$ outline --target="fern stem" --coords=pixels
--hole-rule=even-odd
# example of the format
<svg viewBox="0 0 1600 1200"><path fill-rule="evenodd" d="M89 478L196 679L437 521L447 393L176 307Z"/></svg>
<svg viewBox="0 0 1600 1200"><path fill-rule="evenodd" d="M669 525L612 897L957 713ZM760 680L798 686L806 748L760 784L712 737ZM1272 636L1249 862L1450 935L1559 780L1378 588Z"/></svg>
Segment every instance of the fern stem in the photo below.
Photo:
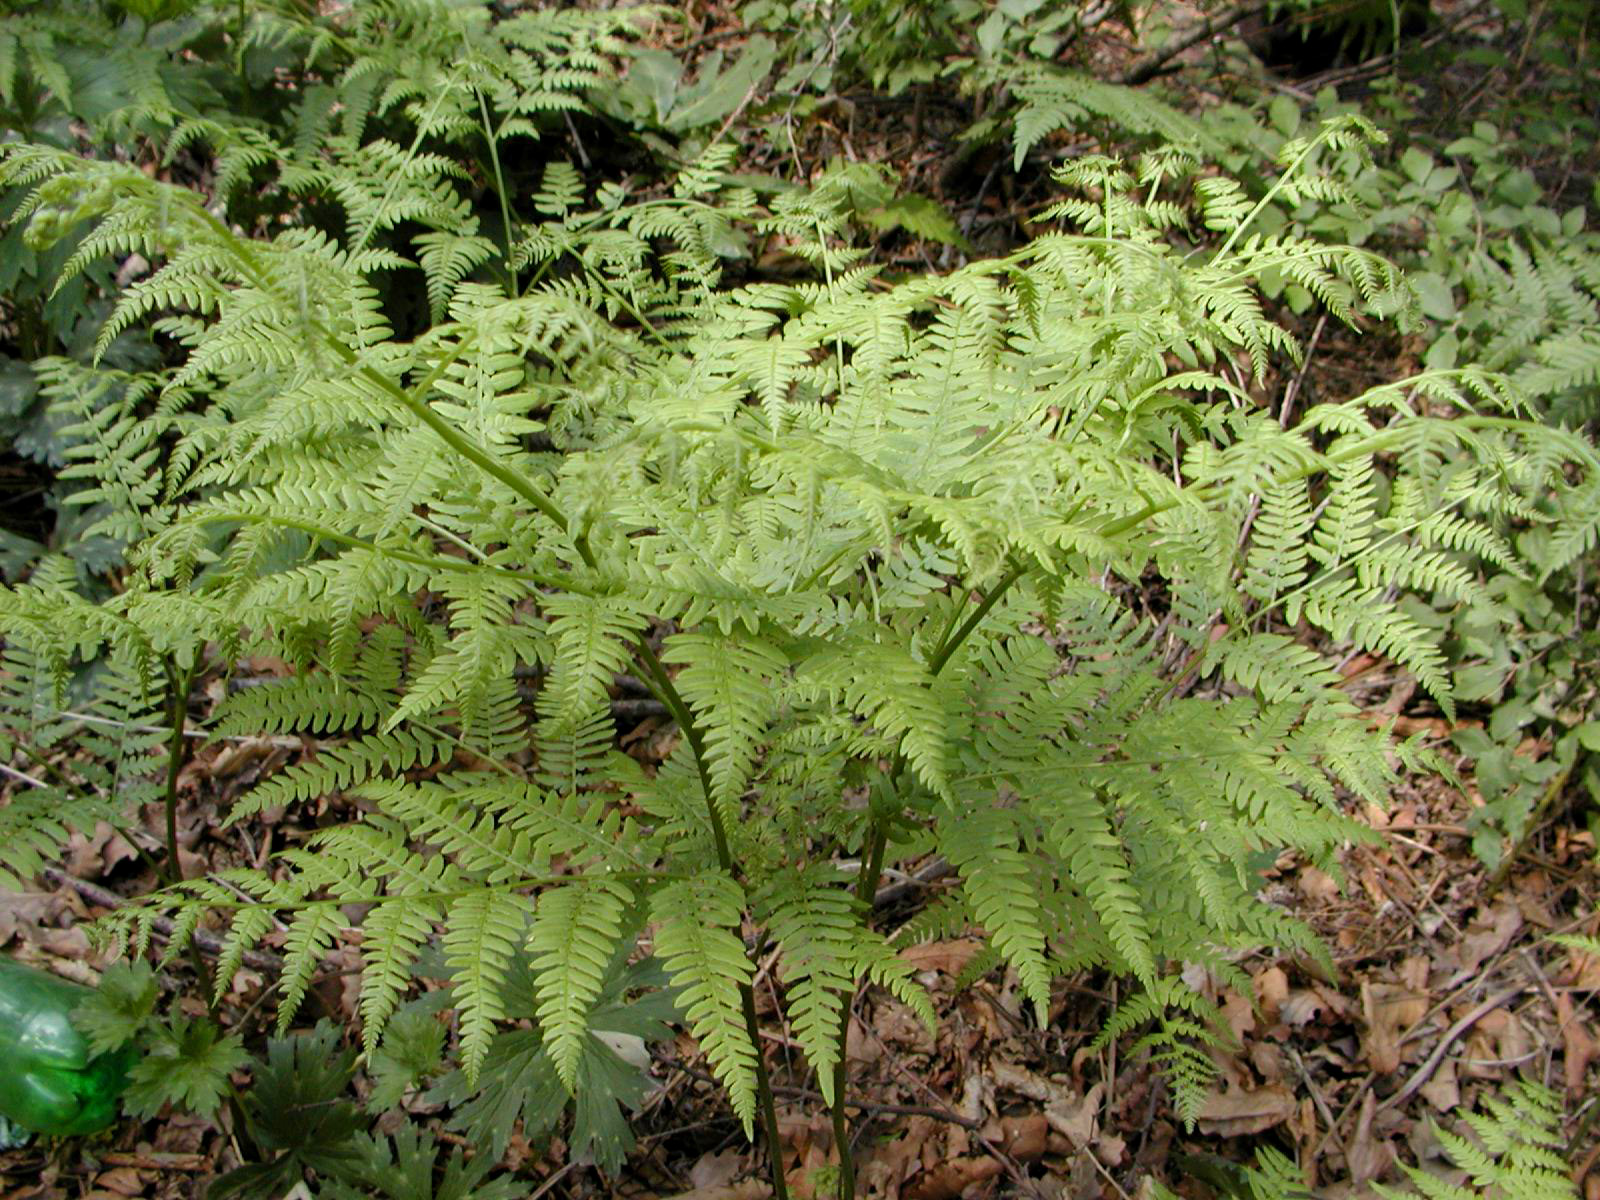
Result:
<svg viewBox="0 0 1600 1200"><path fill-rule="evenodd" d="M755 1066L758 1104L761 1111L769 1158L769 1169L772 1181L774 1200L788 1200L787 1186L783 1171L774 1094L759 1037L759 1023L756 1011L753 986L744 982L740 987L741 1005L747 1030L755 1049Z"/></svg>
<svg viewBox="0 0 1600 1200"><path fill-rule="evenodd" d="M636 640L642 660L654 684L657 696L667 707L688 741L707 803L707 809L719 864L730 876L737 877L723 820L712 798L713 789L701 734L688 707L667 674L664 665L641 634Z"/></svg>
<svg viewBox="0 0 1600 1200"><path fill-rule="evenodd" d="M942 643L929 664L929 675L937 676L963 642L967 639L1004 595L1029 570L1026 563L1014 563L1011 568L994 587L952 637Z"/></svg>
<svg viewBox="0 0 1600 1200"><path fill-rule="evenodd" d="M582 595L596 595L594 590L563 574L520 571L497 564L476 564L462 559L441 555L429 555L383 545L337 531L313 522L284 515L218 510L190 518L195 525L226 523L266 523L297 530L317 539L432 569L473 574L488 567L501 575Z"/></svg>
<svg viewBox="0 0 1600 1200"><path fill-rule="evenodd" d="M342 891L333 896L296 900L272 900L227 899L216 893L207 893L202 900L193 901L209 910L233 912L269 910L273 912L295 912L318 908L377 904L394 897L389 893L359 893ZM405 892L406 899L411 901L446 904L488 891L515 891L522 888L555 886L573 882L573 875L569 873L531 876L491 883L480 882L468 887L446 890L418 890ZM608 870L605 877L610 880L655 882L696 879L698 875L688 872L669 872Z"/></svg>
<svg viewBox="0 0 1600 1200"><path fill-rule="evenodd" d="M833 1102L831 1110L832 1127L839 1156L839 1175L838 1200L853 1200L855 1192L855 1170L845 1098L847 1081L849 1026L854 999L853 991L841 1013L836 1057L833 1067ZM870 918L871 904L881 876L889 826L888 813L874 804L870 830L855 888L856 898ZM897 758L889 788L895 790L905 760Z"/></svg>
<svg viewBox="0 0 1600 1200"><path fill-rule="evenodd" d="M183 880L177 825L177 790L180 773L188 757L189 743L185 736L189 694L198 666L197 660L181 671L169 655L164 664L168 685L169 729L167 767L164 796L167 858L164 874L169 887L179 885ZM188 955L209 1011L215 1013L217 1002L211 974L197 945L191 940L188 945Z"/></svg>
<svg viewBox="0 0 1600 1200"><path fill-rule="evenodd" d="M666 339L651 323L640 309L612 286L597 270L592 277L602 290L635 319L642 331L649 335L659 346L666 350L670 351L674 348Z"/></svg>
<svg viewBox="0 0 1600 1200"><path fill-rule="evenodd" d="M636 640L647 671L658 689L658 696L673 715L690 746L701 782L720 867L730 877L737 878L739 874L733 859L723 820L715 802L702 737L690 710L673 684L658 656L641 634ZM746 981L739 988L746 1031L754 1050L758 1105L761 1111L775 1200L789 1200L783 1173L774 1095L760 1040L759 1019L756 1011L753 987Z"/></svg>
<svg viewBox="0 0 1600 1200"><path fill-rule="evenodd" d="M423 394L406 390L375 368L361 363L358 355L319 320L312 318L309 323L326 345L346 364L356 369L357 373L399 402L458 454L506 486L554 523L564 534L569 532L569 520L541 490L474 444L428 405ZM191 210L224 238L256 285L268 293L272 290L246 240L238 237L223 221L197 202L190 202ZM596 565L581 538L578 550L591 568Z"/></svg>
<svg viewBox="0 0 1600 1200"><path fill-rule="evenodd" d="M539 489L470 441L419 397L414 396L374 368L358 364L357 355L328 332L328 340L335 350L367 380L380 387L401 403L455 452L509 488L553 523L564 533L569 532L569 522L565 514Z"/></svg>
<svg viewBox="0 0 1600 1200"><path fill-rule="evenodd" d="M888 802L871 806L872 818L855 889L856 899L870 917L871 905L881 879L892 812L899 794L899 784L907 764L904 754L897 754L887 784ZM845 1099L851 1003L847 1003L841 1015L833 1074L832 1124L840 1162L839 1200L854 1200L855 1175ZM950 630L962 609L956 607L929 665L929 675L937 676L965 641L1012 586L1026 574L1029 565L1017 561L992 588L965 622L952 634Z"/></svg>
<svg viewBox="0 0 1600 1200"><path fill-rule="evenodd" d="M165 790L165 817L167 860L164 873L170 886L182 882L177 825L177 792L179 775L187 758L188 744L185 734L188 698L195 670L194 663L181 672L170 659L165 665L168 684L169 733Z"/></svg>
<svg viewBox="0 0 1600 1200"><path fill-rule="evenodd" d="M733 859L722 816L716 805L702 738L691 711L672 682L659 657L641 634L636 640L645 668L656 686L658 696L673 715L689 744L701 783L720 867L729 877L737 879L739 872ZM739 986L741 1006L747 1033L754 1050L758 1105L761 1111L775 1200L789 1200L783 1171L774 1095L761 1043L753 987L746 981Z"/></svg>
<svg viewBox="0 0 1600 1200"><path fill-rule="evenodd" d="M249 86L248 75L245 58L245 30L248 18L246 0L238 0L236 17L235 44L236 71L241 95L246 113L250 113L254 106ZM144 30L141 35L141 44L150 24L146 22Z"/></svg>
<svg viewBox="0 0 1600 1200"><path fill-rule="evenodd" d="M482 88L474 88L478 103L496 184L496 191L502 217L505 252L504 266L508 277L508 294L514 299L519 296L516 272L512 264L513 255L512 224L508 197L497 148L497 136L493 129Z"/></svg>
<svg viewBox="0 0 1600 1200"><path fill-rule="evenodd" d="M1240 236L1275 198L1311 156L1335 131L1331 128L1324 128L1285 169L1267 192L1261 198L1240 223L1231 232L1222 246L1213 257L1212 262L1219 262L1227 255Z"/></svg>

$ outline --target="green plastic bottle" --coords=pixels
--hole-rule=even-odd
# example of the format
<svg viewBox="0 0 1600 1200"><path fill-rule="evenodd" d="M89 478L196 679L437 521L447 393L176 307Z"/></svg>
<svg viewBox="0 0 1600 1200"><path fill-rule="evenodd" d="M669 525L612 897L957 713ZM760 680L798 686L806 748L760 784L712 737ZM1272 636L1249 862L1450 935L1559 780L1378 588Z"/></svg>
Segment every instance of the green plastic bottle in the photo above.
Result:
<svg viewBox="0 0 1600 1200"><path fill-rule="evenodd" d="M33 968L0 958L0 1114L22 1128L50 1135L86 1134L105 1128L116 1119L117 1103L137 1054L132 1046L92 1057L86 1040L72 1024L69 1016L88 990Z"/></svg>

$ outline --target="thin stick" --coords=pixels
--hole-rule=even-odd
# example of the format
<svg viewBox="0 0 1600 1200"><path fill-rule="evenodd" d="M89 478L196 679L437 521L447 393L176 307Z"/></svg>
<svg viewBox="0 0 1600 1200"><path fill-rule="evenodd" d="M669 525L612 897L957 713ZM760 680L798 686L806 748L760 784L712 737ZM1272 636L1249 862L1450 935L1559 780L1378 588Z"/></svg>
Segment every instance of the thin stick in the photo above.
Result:
<svg viewBox="0 0 1600 1200"><path fill-rule="evenodd" d="M44 788L50 786L45 782L0 762L0 773L20 782L39 788Z"/></svg>
<svg viewBox="0 0 1600 1200"><path fill-rule="evenodd" d="M1428 1057L1398 1091L1379 1104L1378 1112L1404 1103L1429 1080L1454 1042L1481 1019L1527 989L1525 985L1519 984L1494 995L1467 1013L1448 1029Z"/></svg>
<svg viewBox="0 0 1600 1200"><path fill-rule="evenodd" d="M90 903L109 909L117 909L127 902L125 898L95 884L77 878L58 868L46 867L40 874L47 880L71 888ZM280 972L283 964L279 956L264 951L248 950L244 953L243 962L253 969L265 972ZM195 929L191 935L192 943L208 954L215 956L221 954L224 948L223 939L203 929ZM151 922L152 933L163 942L169 940L173 929L172 921L163 917L156 917Z"/></svg>
<svg viewBox="0 0 1600 1200"><path fill-rule="evenodd" d="M167 665L169 717L168 759L164 794L167 860L164 873L169 885L182 882L176 819L178 778L187 756L188 745L184 737L186 725L189 689L195 671L194 664L182 672L170 661Z"/></svg>
<svg viewBox="0 0 1600 1200"><path fill-rule="evenodd" d="M1248 2L1237 3L1171 38L1161 49L1135 62L1117 78L1116 82L1126 85L1143 83L1155 76L1169 61L1193 46L1212 37L1265 7L1263 2Z"/></svg>

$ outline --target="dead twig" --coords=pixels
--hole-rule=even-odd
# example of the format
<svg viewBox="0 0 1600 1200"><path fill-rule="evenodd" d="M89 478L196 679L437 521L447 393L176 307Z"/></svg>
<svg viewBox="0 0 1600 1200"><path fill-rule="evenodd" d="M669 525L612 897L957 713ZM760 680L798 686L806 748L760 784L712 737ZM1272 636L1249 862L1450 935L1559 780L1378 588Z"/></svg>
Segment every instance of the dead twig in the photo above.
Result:
<svg viewBox="0 0 1600 1200"><path fill-rule="evenodd" d="M981 1122L961 1115L948 1108L942 1107L891 1104L872 1102L846 1097L845 1105L866 1114L879 1115L921 1116L961 1126L971 1131L981 1128ZM820 1103L824 1100L820 1093L802 1088L774 1085L772 1089L775 1095ZM715 1086L719 1084L714 1076L675 1061L668 1064L674 1069L689 1077Z"/></svg>
<svg viewBox="0 0 1600 1200"><path fill-rule="evenodd" d="M92 904L111 909L121 908L126 902L125 898L95 884L79 879L57 868L47 867L41 873L48 880L71 888ZM266 972L280 972L283 965L281 957L266 951L246 950L242 958L244 964L256 970ZM219 956L225 947L223 939L204 930L195 929L190 939L199 950L214 957ZM151 922L152 933L162 941L170 940L174 925L168 918L156 917Z"/></svg>
<svg viewBox="0 0 1600 1200"><path fill-rule="evenodd" d="M1265 4L1259 0L1246 0L1234 4L1171 38L1161 49L1138 60L1116 78L1116 82L1126 85L1143 83L1154 77L1171 60L1193 46L1212 37L1265 8Z"/></svg>
<svg viewBox="0 0 1600 1200"><path fill-rule="evenodd" d="M907 895L931 884L953 873L954 869L946 860L939 857L913 874L895 882L880 887L874 894L873 905L875 909L887 906Z"/></svg>
<svg viewBox="0 0 1600 1200"><path fill-rule="evenodd" d="M1494 995L1471 1010L1447 1029L1431 1053L1399 1090L1379 1104L1379 1111L1402 1104L1418 1091L1432 1076L1453 1044L1481 1019L1513 998L1529 990L1526 985L1518 984Z"/></svg>
<svg viewBox="0 0 1600 1200"><path fill-rule="evenodd" d="M964 1125L972 1131L972 1137L988 1154L999 1162L1019 1191L1038 1200L1042 1200L1042 1194L1038 1186L1026 1173L1016 1159L978 1131L981 1127L978 1122L968 1123L969 1119L957 1115L928 1084L906 1068L879 1034L870 1025L864 1024L863 1029L877 1044L894 1070L938 1103L940 1118Z"/></svg>
<svg viewBox="0 0 1600 1200"><path fill-rule="evenodd" d="M192 1153L176 1153L152 1151L147 1153L124 1153L114 1152L106 1153L96 1156L100 1165L108 1167L124 1167L142 1170L195 1172L212 1170L212 1165L204 1154Z"/></svg>

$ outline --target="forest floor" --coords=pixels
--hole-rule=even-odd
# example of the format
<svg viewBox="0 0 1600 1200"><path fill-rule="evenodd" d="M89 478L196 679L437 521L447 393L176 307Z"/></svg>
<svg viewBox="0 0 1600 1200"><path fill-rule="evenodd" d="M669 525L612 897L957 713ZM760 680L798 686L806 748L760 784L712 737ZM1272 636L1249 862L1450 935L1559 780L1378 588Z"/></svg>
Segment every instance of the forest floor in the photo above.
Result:
<svg viewBox="0 0 1600 1200"><path fill-rule="evenodd" d="M1222 1008L1238 1045L1215 1054L1222 1080L1191 1131L1174 1116L1169 1093L1147 1059L1089 1046L1117 999L1117 982L1096 976L1065 981L1042 1029L1002 971L959 990L953 984L980 946L974 937L928 942L907 951L940 1009L937 1037L895 1001L874 992L859 1003L852 1022L852 1096L860 1100L855 1145L866 1194L911 1200L1003 1195L1110 1199L1129 1195L1121 1181L1161 1176L1188 1196L1219 1194L1231 1165L1273 1145L1310 1170L1326 1200L1368 1195L1367 1182L1390 1179L1396 1160L1439 1164L1435 1125L1516 1076L1532 1077L1568 1094L1572 1122L1564 1132L1586 1200L1600 1196L1600 960L1548 942L1549 934L1600 931L1594 836L1554 812L1500 877L1473 856L1467 825L1476 798L1435 777L1409 780L1385 811L1364 810L1374 838L1344 855L1345 885L1288 855L1262 873L1262 896L1307 921L1328 945L1337 971L1263 949L1235 963L1253 981L1254 1001L1197 969L1188 978ZM689 1036L662 1046L652 1069L659 1084L633 1118L639 1144L620 1177L607 1180L568 1161L560 1140L538 1149L515 1137L506 1158L533 1194L757 1200L770 1189ZM238 1161L238 1149L209 1121L178 1118L121 1124L100 1140L38 1144L0 1156L7 1200L195 1196L206 1178ZM149 808L144 832L77 837L47 890L0 897L0 948L88 983L96 960L83 927L120 893L139 894L157 885L138 849L159 847L159 809ZM181 776L180 836L188 877L254 863L341 816L342 800L291 817L279 811L223 831L222 815L233 797L278 766L317 749L314 739L252 738L203 747ZM813 1170L831 1161L830 1117L779 1018L770 960L757 977L792 1189L807 1198ZM1346 664L1352 692L1375 719L1444 733L1442 718L1408 713L1414 689L1369 658ZM340 946L313 988L311 1014L354 1023L360 948ZM879 924L890 930L950 881L935 860L880 892ZM223 1014L236 1028L260 1032L273 973L270 955L240 972ZM641 759L660 759L676 733L652 714L620 738ZM438 1111L414 1096L405 1108L420 1119Z"/></svg>

